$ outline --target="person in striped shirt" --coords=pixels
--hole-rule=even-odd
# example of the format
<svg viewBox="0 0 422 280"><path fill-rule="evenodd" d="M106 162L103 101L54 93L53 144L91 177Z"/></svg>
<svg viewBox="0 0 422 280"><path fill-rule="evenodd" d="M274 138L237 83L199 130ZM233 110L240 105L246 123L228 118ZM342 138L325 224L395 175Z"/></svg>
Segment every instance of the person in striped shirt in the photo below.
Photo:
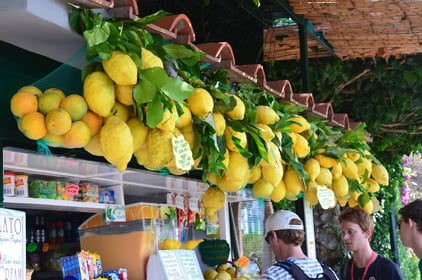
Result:
<svg viewBox="0 0 422 280"><path fill-rule="evenodd" d="M265 227L266 233L265 240L271 247L276 258L277 262L265 270L260 279L263 280L270 280L283 279L287 280L296 279L284 265L287 261L288 264L294 263L309 279L315 279L322 276L324 270L320 262L316 259L308 258L302 250L301 246L305 238L304 224L297 214L293 212L285 210L281 210L274 213L268 217L265 223ZM339 279L331 269L327 267L327 268L332 276L331 279ZM307 279L302 277L297 279Z"/></svg>

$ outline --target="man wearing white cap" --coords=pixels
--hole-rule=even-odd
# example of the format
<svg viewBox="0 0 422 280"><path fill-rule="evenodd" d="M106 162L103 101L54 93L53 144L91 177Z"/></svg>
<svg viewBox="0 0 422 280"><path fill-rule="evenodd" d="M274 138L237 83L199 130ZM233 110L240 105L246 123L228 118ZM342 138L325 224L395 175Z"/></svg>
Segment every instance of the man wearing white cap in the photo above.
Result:
<svg viewBox="0 0 422 280"><path fill-rule="evenodd" d="M287 280L294 279L338 279L335 273L328 267L323 265L315 259L308 258L302 250L301 246L305 238L305 233L303 223L299 216L293 212L285 210L280 210L269 216L265 223L265 227L266 233L265 240L271 247L275 255L278 262L265 270L260 279L263 280L270 280L283 279Z"/></svg>

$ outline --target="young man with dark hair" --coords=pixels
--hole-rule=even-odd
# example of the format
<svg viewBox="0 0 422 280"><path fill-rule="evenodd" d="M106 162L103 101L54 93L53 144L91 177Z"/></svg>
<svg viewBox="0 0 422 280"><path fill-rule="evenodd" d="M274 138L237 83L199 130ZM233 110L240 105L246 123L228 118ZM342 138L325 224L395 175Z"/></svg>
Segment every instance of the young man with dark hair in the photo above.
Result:
<svg viewBox="0 0 422 280"><path fill-rule="evenodd" d="M401 216L398 223L400 237L404 246L411 248L419 259L419 269L421 280L422 278L422 199L418 199L401 208L398 212Z"/></svg>
<svg viewBox="0 0 422 280"><path fill-rule="evenodd" d="M334 272L329 268L322 265L318 260L309 258L302 251L301 246L305 238L305 233L303 224L298 215L290 211L280 210L269 216L265 223L265 227L266 233L265 240L271 247L275 255L278 262L265 270L260 279L265 280L274 280L283 279L287 280L296 279L338 279ZM300 273L305 273L294 279L292 269L298 269ZM325 272L331 278L321 278Z"/></svg>
<svg viewBox="0 0 422 280"><path fill-rule="evenodd" d="M341 235L345 246L347 250L353 252L353 259L349 261L342 266L340 276L342 280L397 280L404 279L397 264L373 251L370 245L371 238L374 230L374 225L371 216L364 210L357 207L345 209L339 216L339 220L341 227Z"/></svg>

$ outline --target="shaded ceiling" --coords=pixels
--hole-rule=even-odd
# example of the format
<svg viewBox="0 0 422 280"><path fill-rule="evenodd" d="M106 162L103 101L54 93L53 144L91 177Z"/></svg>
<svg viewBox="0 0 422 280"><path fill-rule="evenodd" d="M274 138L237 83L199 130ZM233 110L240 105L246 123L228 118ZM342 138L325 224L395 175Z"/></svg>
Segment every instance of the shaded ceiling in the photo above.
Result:
<svg viewBox="0 0 422 280"><path fill-rule="evenodd" d="M332 0L310 0L306 1L296 0L288 0L292 12L307 19L315 32L322 35L331 46L336 55L342 60L359 58L399 56L405 54L416 54L422 52L422 0L407 0L403 1L389 0L344 0L340 1ZM298 26L283 26L267 29L264 33L264 60L281 60L296 59L300 58L299 51ZM308 58L329 56L328 52L317 45L315 41L308 36ZM276 0L271 2L282 2Z"/></svg>

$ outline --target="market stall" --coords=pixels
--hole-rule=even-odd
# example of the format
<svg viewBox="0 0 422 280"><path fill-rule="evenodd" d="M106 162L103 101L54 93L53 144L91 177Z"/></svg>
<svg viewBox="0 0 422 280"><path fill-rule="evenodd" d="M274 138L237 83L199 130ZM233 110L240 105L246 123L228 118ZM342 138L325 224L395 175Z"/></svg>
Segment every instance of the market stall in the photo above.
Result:
<svg viewBox="0 0 422 280"><path fill-rule="evenodd" d="M363 126L348 123L347 115L334 113L330 104L314 104L311 93L294 94L286 81L267 82L261 65L236 66L230 45L226 43L194 45L194 32L186 16L157 13L145 18L114 20L88 9L73 9L71 13L72 28L63 32L82 32L87 47L77 51L55 70L35 81L9 84L11 90L5 111L12 112L2 135L4 178L16 180L18 174L28 177L21 191L2 192L4 208L81 213L98 213L93 216L71 214L59 222L41 214L27 230L28 245L34 243L28 263L39 269L40 252L49 253L49 238L35 235L42 232L55 240L54 244L75 243L88 251L100 251L107 269L115 270L126 268L131 279L144 279L144 263L137 269L119 256L123 263L114 263L114 252L122 245L112 239L126 240L133 232L137 241L143 246L137 263L143 263L152 253L154 261L148 264L166 266L168 260L187 259L187 263L174 262L168 279L171 271L186 275L215 269L229 273L229 267L218 266L215 261L233 260L232 277L241 268L247 269L249 265L234 248L240 243L231 233L235 227L229 204L241 201L271 200L275 202L285 199L294 201L303 197L308 208L319 203L325 209L339 204L362 207L369 212L376 210L376 199L371 194L379 189L379 184L388 185L388 175L380 162L370 154ZM225 241L214 248L225 248L209 262L204 260L210 249L199 253L202 247L214 240ZM61 270L65 261L80 263L96 258L79 253L61 259ZM85 276L77 272L81 279L100 277L97 267ZM143 223L123 230L120 226L134 221ZM93 244L103 238L107 248ZM67 242L57 242L58 232ZM185 243L185 250L197 250L195 254L181 250ZM75 228L79 230L80 240L74 236ZM255 270L250 273L249 278L257 277ZM87 59L81 64L81 55ZM321 118L329 121L329 127Z"/></svg>

